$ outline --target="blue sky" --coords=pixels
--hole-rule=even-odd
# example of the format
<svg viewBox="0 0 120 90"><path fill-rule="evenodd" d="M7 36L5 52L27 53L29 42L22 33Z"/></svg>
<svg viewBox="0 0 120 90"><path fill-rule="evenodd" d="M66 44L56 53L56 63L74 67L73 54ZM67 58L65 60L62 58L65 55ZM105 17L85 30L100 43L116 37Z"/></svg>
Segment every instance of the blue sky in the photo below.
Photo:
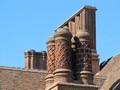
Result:
<svg viewBox="0 0 120 90"><path fill-rule="evenodd" d="M24 67L24 52L29 49L34 49L37 51L46 50L46 41L49 35L53 34L55 29L59 25L63 22L83 6L86 5L90 5L94 6L98 9L96 13L96 23L97 47L97 51L99 55L100 61L101 62L116 54L120 52L120 37L119 39L120 31L119 27L120 25L120 9L119 11L120 5L120 0L0 0L0 66Z"/></svg>

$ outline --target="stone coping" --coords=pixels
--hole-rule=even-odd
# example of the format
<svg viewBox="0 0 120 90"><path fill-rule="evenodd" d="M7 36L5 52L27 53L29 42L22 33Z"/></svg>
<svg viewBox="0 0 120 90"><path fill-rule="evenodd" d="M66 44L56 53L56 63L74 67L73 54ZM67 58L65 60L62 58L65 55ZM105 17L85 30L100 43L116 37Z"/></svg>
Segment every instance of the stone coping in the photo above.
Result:
<svg viewBox="0 0 120 90"><path fill-rule="evenodd" d="M89 85L81 84L69 83L60 82L58 83L53 84L51 87L49 87L50 90L55 87L57 86L61 86L61 85L65 86L69 86L80 87L93 88L98 89L99 87L95 85Z"/></svg>
<svg viewBox="0 0 120 90"><path fill-rule="evenodd" d="M27 69L18 67L14 67L4 66L0 66L0 69L3 70L11 70L22 71L35 72L47 73L47 70L43 70L35 69Z"/></svg>
<svg viewBox="0 0 120 90"><path fill-rule="evenodd" d="M81 8L75 13L64 22L57 27L56 29L57 29L64 26L66 24L71 20L77 15L81 12L82 12L83 9L86 8L97 10L96 7L87 5L85 5Z"/></svg>

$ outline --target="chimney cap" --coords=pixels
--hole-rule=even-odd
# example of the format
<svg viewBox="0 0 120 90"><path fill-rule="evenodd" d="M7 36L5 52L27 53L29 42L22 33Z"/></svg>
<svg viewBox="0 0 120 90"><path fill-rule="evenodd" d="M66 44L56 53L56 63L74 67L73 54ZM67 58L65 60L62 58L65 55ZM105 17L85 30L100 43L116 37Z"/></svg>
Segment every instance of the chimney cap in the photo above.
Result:
<svg viewBox="0 0 120 90"><path fill-rule="evenodd" d="M34 49L30 49L25 52L35 52L35 50Z"/></svg>
<svg viewBox="0 0 120 90"><path fill-rule="evenodd" d="M78 30L76 35L80 40L81 41L86 41L90 40L90 35L88 31L89 30Z"/></svg>

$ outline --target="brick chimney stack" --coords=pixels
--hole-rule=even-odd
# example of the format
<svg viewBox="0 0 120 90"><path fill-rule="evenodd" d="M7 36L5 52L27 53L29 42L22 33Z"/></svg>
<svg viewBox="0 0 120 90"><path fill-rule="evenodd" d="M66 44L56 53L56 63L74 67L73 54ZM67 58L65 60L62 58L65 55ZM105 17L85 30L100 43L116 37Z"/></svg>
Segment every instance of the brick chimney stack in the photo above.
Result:
<svg viewBox="0 0 120 90"><path fill-rule="evenodd" d="M48 50L48 64L47 66L48 74L46 78L46 88L54 83L64 82L67 83L76 83L81 84L92 85L93 83L93 75L95 75L99 70L99 62L98 55L96 49L96 31L95 18L95 14L96 8L92 6L84 6L76 13L69 18L64 23L59 26L55 32L54 36L54 40L49 38L47 42ZM54 71L53 69L52 67L54 67ZM50 89L45 89L48 90Z"/></svg>
<svg viewBox="0 0 120 90"><path fill-rule="evenodd" d="M86 5L84 6L69 18L57 28L61 28L65 26L68 26L69 30L72 34L72 36L76 36L76 34L78 30L84 30L82 29L87 30L88 30L88 31L91 36L91 40L90 44L91 43L92 59L92 69L94 76L100 69L99 64L99 60L98 56L100 55L97 54L96 47L96 14L95 14L97 9L95 8L97 7ZM74 59L76 62L75 58Z"/></svg>
<svg viewBox="0 0 120 90"><path fill-rule="evenodd" d="M29 50L24 53L25 57L25 68L28 69L35 69L36 67L35 54L35 50Z"/></svg>
<svg viewBox="0 0 120 90"><path fill-rule="evenodd" d="M25 59L25 69L33 69L46 70L46 66L47 54L45 51L39 52L35 52L35 50L29 50L24 53Z"/></svg>
<svg viewBox="0 0 120 90"><path fill-rule="evenodd" d="M77 54L76 52L77 60L77 64L76 62L77 70L76 75L77 81L78 79L80 83L83 84L93 84L93 77L92 68L92 64L91 49L91 42L90 44L91 40L91 37L87 30L79 30L76 35L76 38L78 38L77 41Z"/></svg>
<svg viewBox="0 0 120 90"><path fill-rule="evenodd" d="M55 69L55 44L54 35L53 35L49 37L47 41L47 51L48 49L47 58L47 75L45 79L46 85L46 89L51 86L54 82L54 79L53 72Z"/></svg>
<svg viewBox="0 0 120 90"><path fill-rule="evenodd" d="M55 84L57 82L72 82L73 77L72 79L71 61L72 61L71 56L71 38L72 36L70 32L69 31L68 27L63 27L65 28L61 28L57 29L56 33L55 34L55 48L56 46L55 51L55 67L54 76L54 80Z"/></svg>

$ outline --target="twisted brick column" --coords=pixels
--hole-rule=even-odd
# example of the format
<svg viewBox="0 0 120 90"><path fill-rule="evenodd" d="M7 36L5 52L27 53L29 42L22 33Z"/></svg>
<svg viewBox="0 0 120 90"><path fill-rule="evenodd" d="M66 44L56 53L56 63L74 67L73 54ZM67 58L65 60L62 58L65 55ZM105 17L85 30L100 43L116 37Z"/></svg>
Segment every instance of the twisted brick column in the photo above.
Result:
<svg viewBox="0 0 120 90"><path fill-rule="evenodd" d="M55 53L55 57L56 57L55 61L55 65L54 78L54 82L70 82L72 81L72 77L71 64L71 38L72 36L67 27L63 27L65 28L61 28L57 29L56 33L55 34L55 48L56 46Z"/></svg>
<svg viewBox="0 0 120 90"><path fill-rule="evenodd" d="M50 87L54 82L53 76L53 72L55 69L55 63L54 65L55 59L55 49L54 36L53 36L49 37L49 38L47 42L47 50L48 48L47 57L47 75L45 79L46 83L46 88Z"/></svg>
<svg viewBox="0 0 120 90"><path fill-rule="evenodd" d="M85 30L79 30L77 33L78 40L77 43L78 43L77 50L77 55L76 53L77 57L77 64L76 62L77 68L77 74L76 72L77 76L76 74L78 80L80 80L80 83L87 84L93 84L93 80L92 65L91 50L90 41L90 37L89 33Z"/></svg>

